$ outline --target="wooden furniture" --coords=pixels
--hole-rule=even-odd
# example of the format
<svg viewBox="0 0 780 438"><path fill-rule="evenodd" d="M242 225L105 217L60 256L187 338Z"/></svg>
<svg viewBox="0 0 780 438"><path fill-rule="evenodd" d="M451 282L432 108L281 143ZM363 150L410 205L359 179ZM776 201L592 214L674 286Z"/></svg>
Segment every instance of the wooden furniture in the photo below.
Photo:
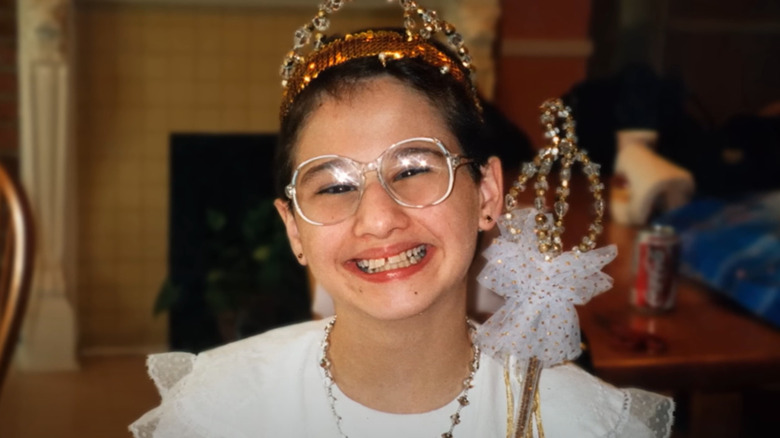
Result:
<svg viewBox="0 0 780 438"><path fill-rule="evenodd" d="M4 168L0 165L0 390L9 367L18 337L29 293L32 274L33 258L33 232L32 219L25 197L20 188L11 178Z"/></svg>
<svg viewBox="0 0 780 438"><path fill-rule="evenodd" d="M658 389L696 389L719 390L742 388L748 385L780 384L780 331L739 309L702 285L694 281L681 278L678 284L678 299L675 307L671 312L654 315L643 314L629 305L629 292L633 284L632 253L636 229L612 223L606 226L606 241L617 243L619 255L605 270L615 281L613 289L597 297L579 310L582 328L588 339L593 366L600 376L619 385L636 384Z"/></svg>
<svg viewBox="0 0 780 438"><path fill-rule="evenodd" d="M681 278L678 284L678 300L675 308L668 313L649 315L639 312L629 304L629 293L633 284L632 255L637 229L607 222L603 241L617 244L619 256L604 269L615 281L613 288L578 309L594 374L617 386L631 386L672 393L679 403L688 404L690 423L688 436L744 436L741 412L744 402L741 394L780 387L780 330L743 311L700 283Z"/></svg>

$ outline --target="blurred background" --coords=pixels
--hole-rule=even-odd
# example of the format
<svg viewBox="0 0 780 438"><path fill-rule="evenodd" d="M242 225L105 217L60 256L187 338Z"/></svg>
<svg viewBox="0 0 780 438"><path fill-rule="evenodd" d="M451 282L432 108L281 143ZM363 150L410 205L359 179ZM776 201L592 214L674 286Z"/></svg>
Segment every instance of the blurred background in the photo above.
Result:
<svg viewBox="0 0 780 438"><path fill-rule="evenodd" d="M38 264L15 363L0 395L0 437L127 436L126 425L157 402L153 386L144 375L143 355L171 349L198 351L275 326L310 318L310 287L291 256L269 205L273 192L270 177L281 87L278 71L283 56L291 47L293 32L315 14L317 0L0 0L0 161L21 182L31 200L39 229ZM518 156L506 151L510 165L542 145L537 106L548 97L565 96L578 113L581 142L604 167L606 177L611 177L618 148L615 132L630 129L660 132L654 152L692 173L699 193L729 194L777 188L777 179L768 168L780 164L777 123L780 107L780 5L775 0L561 0L554 2L507 0L424 0L464 34L479 70L479 87L526 150ZM334 15L332 30L400 25L399 8L382 0L363 0Z"/></svg>

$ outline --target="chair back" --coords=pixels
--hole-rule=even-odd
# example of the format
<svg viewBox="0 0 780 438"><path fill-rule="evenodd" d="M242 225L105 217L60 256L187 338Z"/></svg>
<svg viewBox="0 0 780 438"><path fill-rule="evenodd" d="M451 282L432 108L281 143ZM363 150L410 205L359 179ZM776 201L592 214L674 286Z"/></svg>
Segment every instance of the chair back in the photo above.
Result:
<svg viewBox="0 0 780 438"><path fill-rule="evenodd" d="M0 164L0 391L7 374L18 339L30 289L32 275L34 244L33 222L27 200L19 185L11 178L5 168Z"/></svg>

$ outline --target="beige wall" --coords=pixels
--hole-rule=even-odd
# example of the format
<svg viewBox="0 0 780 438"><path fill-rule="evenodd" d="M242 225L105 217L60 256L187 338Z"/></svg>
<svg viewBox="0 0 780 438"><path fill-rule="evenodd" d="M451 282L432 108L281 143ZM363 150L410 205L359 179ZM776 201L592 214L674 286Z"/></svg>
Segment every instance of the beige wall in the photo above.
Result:
<svg viewBox="0 0 780 438"><path fill-rule="evenodd" d="M303 11L226 8L99 5L84 3L78 11L77 25L78 43L77 85L78 117L77 137L79 186L80 246L78 313L81 351L88 353L146 350L164 348L167 337L165 317L152 317L152 307L158 290L166 274L168 211L168 140L170 132L272 132L277 129L280 88L278 70L282 55L289 50L294 30L313 16L315 9ZM334 17L334 24L347 29L376 22L384 25L399 23L401 19L382 24L374 11L345 11Z"/></svg>

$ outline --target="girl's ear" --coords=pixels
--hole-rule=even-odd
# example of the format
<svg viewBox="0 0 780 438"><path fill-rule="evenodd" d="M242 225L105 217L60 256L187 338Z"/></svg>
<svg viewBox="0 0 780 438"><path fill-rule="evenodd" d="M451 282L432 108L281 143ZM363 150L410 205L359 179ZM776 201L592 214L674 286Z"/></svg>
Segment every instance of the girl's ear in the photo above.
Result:
<svg viewBox="0 0 780 438"><path fill-rule="evenodd" d="M481 198L479 226L481 230L488 230L494 227L497 219L502 212L503 204L503 177L500 160L496 157L490 157L485 165L481 169L483 177L480 183L480 200Z"/></svg>
<svg viewBox="0 0 780 438"><path fill-rule="evenodd" d="M286 200L278 198L273 202L276 209L284 223L291 248L297 259L301 265L306 266L307 262L300 237L294 212L291 209L290 203Z"/></svg>

